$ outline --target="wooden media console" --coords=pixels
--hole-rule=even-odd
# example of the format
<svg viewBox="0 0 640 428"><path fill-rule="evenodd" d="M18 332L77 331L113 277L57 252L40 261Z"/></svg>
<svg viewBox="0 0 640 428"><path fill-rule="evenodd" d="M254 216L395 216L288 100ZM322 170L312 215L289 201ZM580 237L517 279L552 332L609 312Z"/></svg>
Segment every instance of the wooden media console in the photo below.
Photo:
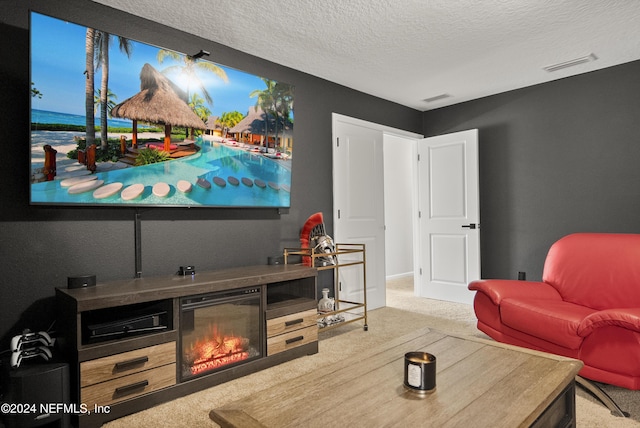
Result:
<svg viewBox="0 0 640 428"><path fill-rule="evenodd" d="M197 273L185 276L178 275L141 278L101 283L93 287L74 289L56 289L60 317L58 343L71 368L71 400L90 409L107 407L109 412L78 415L78 426L99 426L103 423L150 407L272 366L298 357L318 352L318 329L315 321L317 304L316 289L317 269L298 265L274 265L236 268ZM247 295L251 297L258 321L250 330L258 330L251 353L246 360L234 362L193 378L184 376L184 352L182 330L193 329L193 321L182 308L184 302L202 300L219 294L223 302L234 299L229 295Z"/></svg>

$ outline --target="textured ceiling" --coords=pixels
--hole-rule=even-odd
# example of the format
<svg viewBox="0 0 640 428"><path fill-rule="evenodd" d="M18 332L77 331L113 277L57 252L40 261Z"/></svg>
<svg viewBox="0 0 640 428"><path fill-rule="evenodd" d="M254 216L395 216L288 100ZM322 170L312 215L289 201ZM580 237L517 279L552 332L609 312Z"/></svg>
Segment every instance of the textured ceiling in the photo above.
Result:
<svg viewBox="0 0 640 428"><path fill-rule="evenodd" d="M265 59L386 99L423 111L570 76L640 59L640 0L263 0L93 0L100 3L179 29ZM543 67L586 56L592 53L597 57L596 61L549 73ZM428 103L423 100L443 94L451 97Z"/></svg>

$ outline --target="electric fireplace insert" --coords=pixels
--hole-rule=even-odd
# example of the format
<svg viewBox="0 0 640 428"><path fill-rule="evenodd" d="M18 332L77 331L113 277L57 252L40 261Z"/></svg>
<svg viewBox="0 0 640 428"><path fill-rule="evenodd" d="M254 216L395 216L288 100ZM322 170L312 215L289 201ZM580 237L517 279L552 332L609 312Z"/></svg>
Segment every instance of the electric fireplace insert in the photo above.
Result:
<svg viewBox="0 0 640 428"><path fill-rule="evenodd" d="M261 287L252 287L243 289L185 297L181 299L180 341L181 353L181 382L186 380L241 364L263 357L265 353L263 334L264 312L261 306Z"/></svg>

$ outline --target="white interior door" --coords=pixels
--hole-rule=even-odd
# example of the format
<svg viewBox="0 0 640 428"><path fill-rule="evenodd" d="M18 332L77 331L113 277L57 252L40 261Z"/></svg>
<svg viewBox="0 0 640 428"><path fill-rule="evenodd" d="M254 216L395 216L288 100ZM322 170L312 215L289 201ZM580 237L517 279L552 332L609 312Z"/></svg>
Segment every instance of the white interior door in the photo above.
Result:
<svg viewBox="0 0 640 428"><path fill-rule="evenodd" d="M480 279L480 233L478 166L478 130L466 131L424 139L418 142L418 175L419 235L416 286L419 296L471 304L475 295L466 288L471 280Z"/></svg>
<svg viewBox="0 0 640 428"><path fill-rule="evenodd" d="M367 308L371 309L386 306L384 247L385 249L384 218L383 132L349 121L334 118L333 141L334 221L334 240L338 243L354 243L365 244L366 252ZM362 268L348 267L339 270L340 299L352 301L364 301Z"/></svg>

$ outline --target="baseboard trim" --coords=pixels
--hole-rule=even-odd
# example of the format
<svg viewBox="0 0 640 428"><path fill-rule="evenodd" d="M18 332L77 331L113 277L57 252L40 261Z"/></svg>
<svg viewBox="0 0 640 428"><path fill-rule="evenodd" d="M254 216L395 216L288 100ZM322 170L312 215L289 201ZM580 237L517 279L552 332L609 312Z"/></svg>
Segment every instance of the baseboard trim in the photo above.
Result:
<svg viewBox="0 0 640 428"><path fill-rule="evenodd" d="M403 273L385 276L387 281L392 280L400 279L408 277L412 277L414 276L414 272L405 272L407 273Z"/></svg>

